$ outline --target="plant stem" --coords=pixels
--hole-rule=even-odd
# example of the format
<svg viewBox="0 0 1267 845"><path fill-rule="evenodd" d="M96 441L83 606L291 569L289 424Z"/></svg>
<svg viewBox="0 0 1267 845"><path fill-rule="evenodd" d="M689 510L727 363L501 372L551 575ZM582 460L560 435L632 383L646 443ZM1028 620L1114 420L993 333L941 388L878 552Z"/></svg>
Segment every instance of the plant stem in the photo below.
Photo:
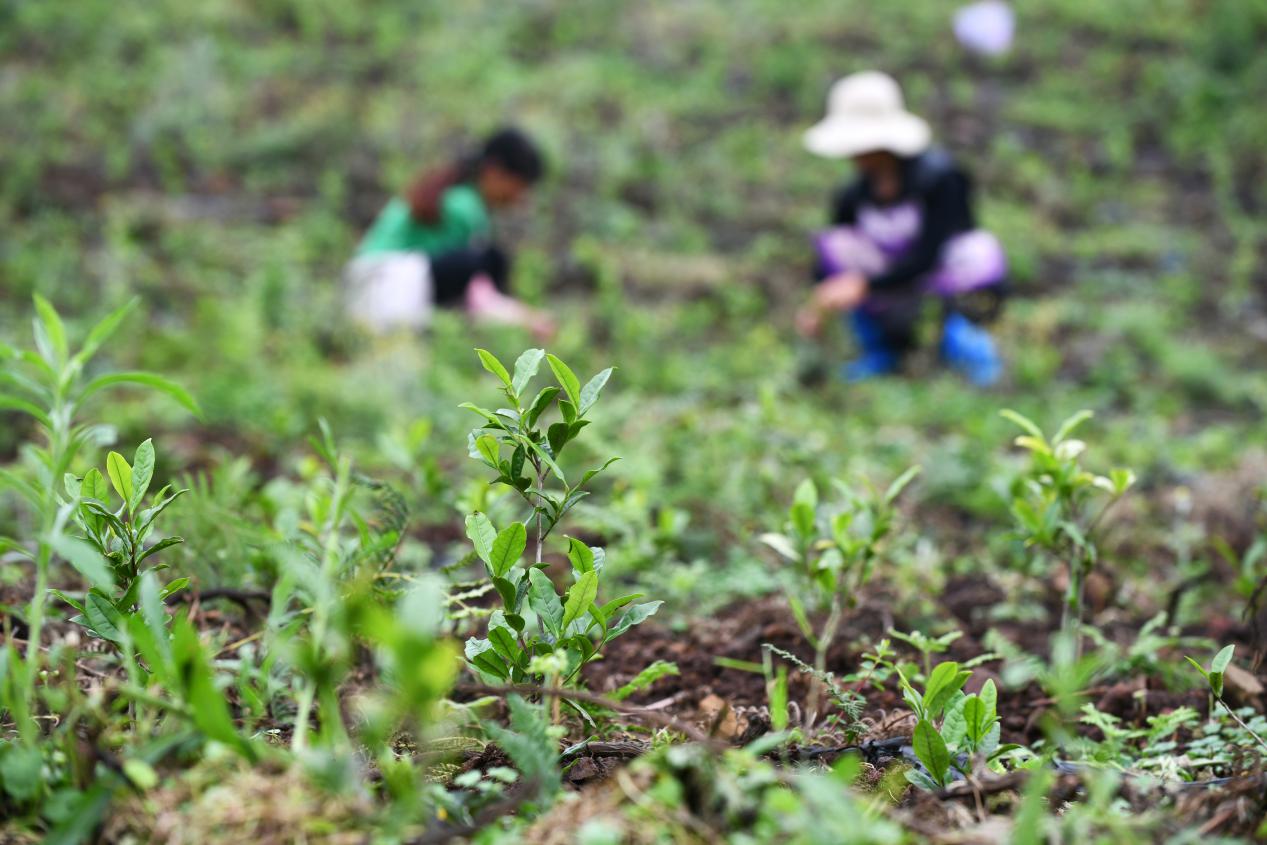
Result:
<svg viewBox="0 0 1267 845"><path fill-rule="evenodd" d="M1216 697L1216 700L1241 728L1245 730L1264 750L1267 750L1267 742L1248 726L1221 697Z"/></svg>

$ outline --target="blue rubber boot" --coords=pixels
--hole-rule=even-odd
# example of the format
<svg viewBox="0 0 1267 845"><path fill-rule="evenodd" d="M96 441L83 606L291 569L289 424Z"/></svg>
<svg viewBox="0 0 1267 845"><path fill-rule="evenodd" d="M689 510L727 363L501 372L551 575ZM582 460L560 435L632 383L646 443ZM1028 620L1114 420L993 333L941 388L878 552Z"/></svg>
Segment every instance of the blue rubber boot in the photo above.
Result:
<svg viewBox="0 0 1267 845"><path fill-rule="evenodd" d="M981 387L987 387L997 382L1002 372L1002 363L994 341L988 331L974 324L961 314L953 313L945 319L940 350L942 360L949 366L962 374L972 383Z"/></svg>
<svg viewBox="0 0 1267 845"><path fill-rule="evenodd" d="M844 381L854 383L896 372L900 362L899 355L889 347L879 324L873 317L858 309L849 315L850 323L861 350L861 355L855 360L845 365L841 371L841 376Z"/></svg>

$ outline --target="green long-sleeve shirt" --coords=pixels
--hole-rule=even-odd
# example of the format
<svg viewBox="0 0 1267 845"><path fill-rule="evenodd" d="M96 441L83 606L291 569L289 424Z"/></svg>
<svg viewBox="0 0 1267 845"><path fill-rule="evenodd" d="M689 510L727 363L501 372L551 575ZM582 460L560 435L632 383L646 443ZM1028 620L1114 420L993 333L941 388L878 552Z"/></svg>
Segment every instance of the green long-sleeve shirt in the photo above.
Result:
<svg viewBox="0 0 1267 845"><path fill-rule="evenodd" d="M455 249L469 246L472 242L486 238L492 228L487 207L477 189L467 184L459 184L446 189L441 199L439 220L434 223L423 223L415 220L406 201L399 197L393 198L380 213L363 238L357 251L358 256L387 252L410 251L436 255Z"/></svg>

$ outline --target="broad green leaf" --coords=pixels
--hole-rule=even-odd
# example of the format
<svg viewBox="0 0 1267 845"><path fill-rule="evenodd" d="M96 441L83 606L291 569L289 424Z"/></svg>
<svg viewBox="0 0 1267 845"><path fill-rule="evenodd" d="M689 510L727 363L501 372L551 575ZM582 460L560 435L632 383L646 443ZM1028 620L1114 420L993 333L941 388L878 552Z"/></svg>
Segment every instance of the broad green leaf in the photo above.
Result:
<svg viewBox="0 0 1267 845"><path fill-rule="evenodd" d="M498 533L492 545L488 561L494 578L502 578L518 561L526 549L527 535L525 524L519 522L514 522Z"/></svg>
<svg viewBox="0 0 1267 845"><path fill-rule="evenodd" d="M580 407L580 391L581 387L578 379L570 368L554 354L547 354L547 360L556 378L574 407Z"/></svg>
<svg viewBox="0 0 1267 845"><path fill-rule="evenodd" d="M513 390L513 383L510 375L498 359L490 352L481 348L476 348L475 351L483 366L486 370L500 379L506 387Z"/></svg>
<svg viewBox="0 0 1267 845"><path fill-rule="evenodd" d="M614 368L609 367L598 373L580 389L577 405L579 414L583 416L593 407L613 372Z"/></svg>
<svg viewBox="0 0 1267 845"><path fill-rule="evenodd" d="M647 688L663 677L680 675L679 669L676 663L660 660L655 660L641 671L629 682L611 694L611 698L617 701L623 701L631 695Z"/></svg>
<svg viewBox="0 0 1267 845"><path fill-rule="evenodd" d="M517 395L521 395L538 372L540 364L545 355L545 350L537 348L531 348L524 351L515 362L512 383L512 388Z"/></svg>
<svg viewBox="0 0 1267 845"><path fill-rule="evenodd" d="M486 639L479 639L472 637L466 641L464 653L468 661L478 669L501 680L509 679L510 672L505 663L497 653L492 643Z"/></svg>
<svg viewBox="0 0 1267 845"><path fill-rule="evenodd" d="M935 667L929 677L923 699L924 708L928 719L936 719L946 704L954 694L958 692L971 674L970 672L961 672L958 663L952 661L942 663Z"/></svg>
<svg viewBox="0 0 1267 845"><path fill-rule="evenodd" d="M968 698L961 693L947 704L940 731L940 735L948 748L959 748L968 734L968 730L964 710Z"/></svg>
<svg viewBox="0 0 1267 845"><path fill-rule="evenodd" d="M793 504L790 510L790 517L794 529L799 536L808 538L813 536L815 532L815 512L812 506L802 500Z"/></svg>
<svg viewBox="0 0 1267 845"><path fill-rule="evenodd" d="M1212 661L1210 671L1215 672L1224 673L1232 661L1235 649L1235 645L1228 645L1219 651Z"/></svg>
<svg viewBox="0 0 1267 845"><path fill-rule="evenodd" d="M556 637L561 634L564 610L553 584L541 570L534 567L529 569L530 589L528 595L530 605L541 620L543 627Z"/></svg>
<svg viewBox="0 0 1267 845"><path fill-rule="evenodd" d="M992 679L987 679L983 685L979 695L986 707L986 717L991 720L997 716L997 699L998 695L996 685Z"/></svg>
<svg viewBox="0 0 1267 845"><path fill-rule="evenodd" d="M183 388L174 382L153 373L135 371L132 372L111 373L94 378L80 393L79 401L84 401L104 389L115 385L128 384L148 387L166 395L177 402L197 417L202 417L201 409L194 398Z"/></svg>
<svg viewBox="0 0 1267 845"><path fill-rule="evenodd" d="M114 580L107 560L100 552L86 541L64 535L57 535L49 541L54 551L72 565L93 586L109 591L114 590Z"/></svg>
<svg viewBox="0 0 1267 845"><path fill-rule="evenodd" d="M538 420L554 399L562 391L552 384L541 389L526 413L525 424L530 428L536 425Z"/></svg>
<svg viewBox="0 0 1267 845"><path fill-rule="evenodd" d="M87 472L82 480L81 495L84 499L95 499L108 507L111 499L109 487L105 478L98 468L94 467Z"/></svg>
<svg viewBox="0 0 1267 845"><path fill-rule="evenodd" d="M141 575L140 600L140 610L145 623L166 660L171 661L171 651L167 626L167 615L164 609L157 576L151 571Z"/></svg>
<svg viewBox="0 0 1267 845"><path fill-rule="evenodd" d="M975 746L980 744L989 728L986 716L987 709L985 704L980 697L974 695L968 697L963 705L962 712L967 736Z"/></svg>
<svg viewBox="0 0 1267 845"><path fill-rule="evenodd" d="M95 592L91 592L86 595L84 605L84 616L91 630L102 638L117 644L123 643L123 634L121 630L124 624L122 616L112 603Z"/></svg>
<svg viewBox="0 0 1267 845"><path fill-rule="evenodd" d="M471 540L480 559L487 564L491 564L493 545L498 535L490 520L482 513L476 512L467 516L465 521L467 536Z"/></svg>
<svg viewBox="0 0 1267 845"><path fill-rule="evenodd" d="M475 446L479 454L491 465L497 467L500 457L500 443L498 439L488 434L484 434L475 439Z"/></svg>
<svg viewBox="0 0 1267 845"><path fill-rule="evenodd" d="M806 478L799 483L794 493L793 502L794 505L804 505L809 509L811 513L817 509L819 500L817 487L811 478Z"/></svg>
<svg viewBox="0 0 1267 845"><path fill-rule="evenodd" d="M518 665L521 661L521 652L516 637L510 628L503 625L494 626L490 623L488 634L488 640L500 656L510 665Z"/></svg>
<svg viewBox="0 0 1267 845"><path fill-rule="evenodd" d="M565 632L572 622L576 621L586 612L597 596L598 586L598 574L592 570L583 573L568 591L561 628Z"/></svg>
<svg viewBox="0 0 1267 845"><path fill-rule="evenodd" d="M140 504L152 481L155 464L155 450L151 439L146 439L136 450L132 464L132 476L133 496L129 504L131 510L135 510Z"/></svg>
<svg viewBox="0 0 1267 845"><path fill-rule="evenodd" d="M939 786L945 784L945 777L950 767L950 755L945 743L933 725L927 719L922 719L917 724L913 733L912 745L916 755Z"/></svg>
<svg viewBox="0 0 1267 845"><path fill-rule="evenodd" d="M128 506L130 511L134 492L133 477L132 469L124 457L117 452L111 451L107 457L107 470L112 484L115 490Z"/></svg>
<svg viewBox="0 0 1267 845"><path fill-rule="evenodd" d="M569 546L567 555L575 571L582 573L592 571L596 568L594 564L595 558L594 553L586 543L574 537L568 537Z"/></svg>

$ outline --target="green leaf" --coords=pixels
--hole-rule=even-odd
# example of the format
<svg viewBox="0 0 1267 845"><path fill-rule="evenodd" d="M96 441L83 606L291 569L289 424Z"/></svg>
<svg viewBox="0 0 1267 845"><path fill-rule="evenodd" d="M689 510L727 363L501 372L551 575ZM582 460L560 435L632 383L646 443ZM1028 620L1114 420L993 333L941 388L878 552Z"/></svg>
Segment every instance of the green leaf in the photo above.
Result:
<svg viewBox="0 0 1267 845"><path fill-rule="evenodd" d="M140 297L135 297L123 306L117 309L99 322L93 327L80 350L72 360L81 366L89 361L97 351L114 333L122 322L140 303Z"/></svg>
<svg viewBox="0 0 1267 845"><path fill-rule="evenodd" d="M522 394L537 373L541 362L545 356L545 350L537 348L531 348L521 353L514 366L514 375L512 381L512 388L517 395Z"/></svg>
<svg viewBox="0 0 1267 845"><path fill-rule="evenodd" d="M467 537L471 540L480 559L487 564L491 564L493 546L498 535L490 520L482 513L476 512L467 516L465 521Z"/></svg>
<svg viewBox="0 0 1267 845"><path fill-rule="evenodd" d="M1228 645L1219 651L1212 661L1210 671L1215 672L1224 673L1232 661L1235 649L1235 645Z"/></svg>
<svg viewBox="0 0 1267 845"><path fill-rule="evenodd" d="M1059 444L1065 441L1082 424L1093 417L1093 412L1085 409L1076 413L1063 422L1052 439L1052 444Z"/></svg>
<svg viewBox="0 0 1267 845"><path fill-rule="evenodd" d="M128 504L130 509L134 491L132 470L125 458L117 452L111 451L107 457L107 470L112 484L115 490L124 502Z"/></svg>
<svg viewBox="0 0 1267 845"><path fill-rule="evenodd" d="M561 392L559 387L550 385L541 389L532 403L526 415L525 422L526 426L530 428L536 425L538 420L554 399Z"/></svg>
<svg viewBox="0 0 1267 845"><path fill-rule="evenodd" d="M613 372L614 368L609 367L598 373L580 390L577 404L578 412L582 416L588 412L594 405Z"/></svg>
<svg viewBox="0 0 1267 845"><path fill-rule="evenodd" d="M15 743L9 744L0 747L0 779L6 792L17 801L24 802L34 797L38 792L42 782L43 757L39 746L28 747Z"/></svg>
<svg viewBox="0 0 1267 845"><path fill-rule="evenodd" d="M595 559L594 553L586 543L574 537L568 537L569 546L567 555L575 571L582 573L593 571L595 567L594 563Z"/></svg>
<svg viewBox="0 0 1267 845"><path fill-rule="evenodd" d="M1203 675L1208 681L1209 677L1209 672L1196 660L1189 656L1185 656L1185 659Z"/></svg>
<svg viewBox="0 0 1267 845"><path fill-rule="evenodd" d="M493 468L497 468L500 460L500 443L496 437L488 434L484 434L475 439L475 447L478 452Z"/></svg>
<svg viewBox="0 0 1267 845"><path fill-rule="evenodd" d="M553 584L541 570L534 567L528 571L531 586L528 595L530 605L537 614L545 628L557 638L561 633L564 610Z"/></svg>
<svg viewBox="0 0 1267 845"><path fill-rule="evenodd" d="M464 653L468 661L476 668L501 680L509 679L510 672L505 663L497 653L492 643L486 639L479 639L472 637L466 641Z"/></svg>
<svg viewBox="0 0 1267 845"><path fill-rule="evenodd" d="M39 319L36 325L37 346L43 347L40 352L50 361L56 361L59 366L64 365L68 357L68 345L64 325L58 313L46 299L38 294L34 294L34 302Z"/></svg>
<svg viewBox="0 0 1267 845"><path fill-rule="evenodd" d="M592 570L583 573L568 591L568 596L561 625L561 630L566 631L570 624L581 617L595 600L598 589L598 574Z"/></svg>
<svg viewBox="0 0 1267 845"><path fill-rule="evenodd" d="M636 625L640 624L656 613L663 602L659 600L632 606L624 613L619 621L612 627L608 636L608 640L614 639Z"/></svg>
<svg viewBox="0 0 1267 845"><path fill-rule="evenodd" d="M176 536L162 539L147 548L136 557L138 563L148 558L153 555L173 546L181 544L184 542L183 538Z"/></svg>
<svg viewBox="0 0 1267 845"><path fill-rule="evenodd" d="M791 561L798 561L801 557L792 543L785 535L774 533L762 533L757 539L784 557Z"/></svg>
<svg viewBox="0 0 1267 845"><path fill-rule="evenodd" d="M107 560L100 552L86 541L64 535L57 535L50 539L51 547L85 577L91 585L107 591L114 590L114 580Z"/></svg>
<svg viewBox="0 0 1267 845"><path fill-rule="evenodd" d="M82 498L97 500L108 507L110 503L110 490L105 478L98 468L93 467L87 472L82 480L80 494Z"/></svg>
<svg viewBox="0 0 1267 845"><path fill-rule="evenodd" d="M137 788L143 791L153 790L159 783L158 775L151 765L142 759L134 757L125 760L121 766L125 774Z"/></svg>
<svg viewBox="0 0 1267 845"><path fill-rule="evenodd" d="M487 561L495 578L502 578L518 561L526 549L527 535L525 524L518 522L514 522L497 534L490 551L490 555Z"/></svg>
<svg viewBox="0 0 1267 845"><path fill-rule="evenodd" d="M507 370L493 354L482 348L476 348L475 351L485 369L492 374L499 378L508 389L514 390L511 377Z"/></svg>
<svg viewBox="0 0 1267 845"><path fill-rule="evenodd" d="M157 576L151 571L141 575L140 600L140 610L145 623L166 660L170 662L171 658L170 640L167 625L167 615L164 609Z"/></svg>
<svg viewBox="0 0 1267 845"><path fill-rule="evenodd" d="M136 450L131 468L133 493L129 503L129 510L134 511L140 504L152 481L155 464L155 451L151 439L146 439Z"/></svg>
<svg viewBox="0 0 1267 845"><path fill-rule="evenodd" d="M963 705L962 712L967 736L974 746L978 746L990 727L986 717L987 707L980 697L974 695L968 697Z"/></svg>
<svg viewBox="0 0 1267 845"><path fill-rule="evenodd" d="M928 719L936 719L946 704L954 694L958 692L971 674L970 672L961 672L958 662L942 662L935 667L929 677L923 698L924 709Z"/></svg>
<svg viewBox="0 0 1267 845"><path fill-rule="evenodd" d="M676 663L660 660L655 660L641 671L629 682L611 694L612 700L623 701L633 694L649 687L662 677L679 675L679 669Z"/></svg>
<svg viewBox="0 0 1267 845"><path fill-rule="evenodd" d="M570 438L571 432L570 426L564 422L556 422L548 427L547 433L547 437L552 453L557 456L564 447Z"/></svg>
<svg viewBox="0 0 1267 845"><path fill-rule="evenodd" d="M913 749L917 757L927 770L933 779L939 786L943 785L950 765L950 755L945 743L933 725L926 719L920 719L914 730L912 740Z"/></svg>
<svg viewBox="0 0 1267 845"><path fill-rule="evenodd" d="M44 410L34 403L20 397L5 393L0 393L0 410L16 410L31 416L47 429L53 428L52 420Z"/></svg>
<svg viewBox="0 0 1267 845"><path fill-rule="evenodd" d="M79 395L79 401L82 402L104 389L115 385L128 384L149 387L173 399L197 417L202 417L201 410L196 401L186 390L174 382L155 374L139 371L104 374L92 380Z"/></svg>
<svg viewBox="0 0 1267 845"><path fill-rule="evenodd" d="M91 592L86 595L84 605L84 616L91 630L101 638L120 645L123 641L122 628L124 624L122 616L112 603L95 592Z"/></svg>
<svg viewBox="0 0 1267 845"><path fill-rule="evenodd" d="M521 652L516 637L509 627L501 626L494 626L490 624L488 635L488 640L500 656L510 665L518 665L521 661Z"/></svg>
<svg viewBox="0 0 1267 845"><path fill-rule="evenodd" d="M571 369L561 360L553 354L547 354L547 360L556 378L574 407L580 407L580 385L579 381Z"/></svg>
<svg viewBox="0 0 1267 845"><path fill-rule="evenodd" d="M909 468L890 484L884 495L884 502L891 505L909 484L920 474L921 468L918 464Z"/></svg>
<svg viewBox="0 0 1267 845"><path fill-rule="evenodd" d="M1040 428L1030 420L1017 412L1010 409L1004 409L999 412L999 415L1015 424L1037 440L1045 442L1045 438Z"/></svg>
<svg viewBox="0 0 1267 845"><path fill-rule="evenodd" d="M998 715L997 704L997 697L998 695L996 685L992 679L987 679L983 685L979 695L986 707L986 715L989 720L993 720Z"/></svg>

